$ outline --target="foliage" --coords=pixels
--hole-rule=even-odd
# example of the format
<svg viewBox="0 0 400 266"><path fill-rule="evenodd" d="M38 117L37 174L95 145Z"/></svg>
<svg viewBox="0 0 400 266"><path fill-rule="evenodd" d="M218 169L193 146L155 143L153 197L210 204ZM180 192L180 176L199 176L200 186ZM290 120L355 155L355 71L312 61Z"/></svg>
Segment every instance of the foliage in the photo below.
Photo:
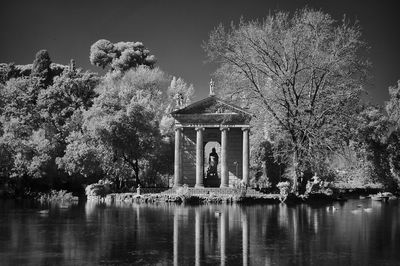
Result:
<svg viewBox="0 0 400 266"><path fill-rule="evenodd" d="M393 86L389 87L389 97L390 97L388 102L386 102L386 110L389 117L389 120L393 122L396 128L399 129L400 125L400 79L397 84L397 86Z"/></svg>
<svg viewBox="0 0 400 266"><path fill-rule="evenodd" d="M270 138L267 128L264 123L261 119L256 118L252 120L252 136L250 140L251 154L251 167L255 172L253 175L252 184L260 188L265 189L275 187L280 180L283 172L285 168L285 163L282 161L276 155L275 149L280 148L276 143L274 144Z"/></svg>
<svg viewBox="0 0 400 266"><path fill-rule="evenodd" d="M140 42L119 42L114 44L107 40L101 39L96 42L91 46L90 51L90 62L94 65L104 68L110 66L111 71L124 72L130 69L136 68L141 65L147 66L151 68L154 67L156 60L154 55L151 55L149 50Z"/></svg>
<svg viewBox="0 0 400 266"><path fill-rule="evenodd" d="M98 183L94 183L87 186L86 185L85 192L86 196L99 196L104 197L112 191L111 188L112 184L111 182L107 180L104 181L100 179Z"/></svg>
<svg viewBox="0 0 400 266"><path fill-rule="evenodd" d="M396 183L398 188L400 188L400 99L400 81L398 81L397 86L393 86L389 87L389 100L386 104L386 110L388 114L388 118L391 124L388 134L387 143L387 148L390 171L392 177Z"/></svg>
<svg viewBox="0 0 400 266"><path fill-rule="evenodd" d="M1 165L0 171L2 176L15 179L14 183L20 186L22 181L30 183L29 178L35 178L47 179L51 182L47 186L55 186L63 182L62 178L66 175L56 169L56 156L62 156L66 145L65 140L71 131L81 129L82 111L90 106L95 95L94 88L98 83L99 79L96 75L70 67L52 63L48 51L42 50L37 53L35 61L32 65L18 66L9 63L4 76L4 84L0 91L1 96L0 115L1 134L0 139L1 152L7 156L7 163Z"/></svg>
<svg viewBox="0 0 400 266"><path fill-rule="evenodd" d="M172 79L170 84L167 90L167 95L169 104L166 109L166 113L162 118L160 123L162 135L171 135L173 130L174 120L170 113L175 110L186 106L190 104L192 100L194 92L193 84L188 84L181 78L176 78L175 75Z"/></svg>
<svg viewBox="0 0 400 266"><path fill-rule="evenodd" d="M334 193L333 192L331 188L330 189L331 184L330 182L326 182L322 180L316 175L315 175L307 182L305 194L307 197L308 195L313 193L316 194L324 194L330 196Z"/></svg>
<svg viewBox="0 0 400 266"><path fill-rule="evenodd" d="M163 163L159 163L156 154L164 152L171 153L171 145L162 141L159 126L159 122L165 109L162 93L166 83L164 73L157 68L151 69L141 66L136 69L127 72L119 77L108 75L97 88L99 95L91 108L84 112L82 133L74 133L75 137L70 137L65 156L59 160L60 167L68 170L70 174L77 173L88 175L95 174L99 166L103 173L116 182L125 182L134 179L136 185L141 184L144 172L147 179L152 179L146 175L156 176L160 173L169 172ZM170 159L165 161L170 162Z"/></svg>
<svg viewBox="0 0 400 266"><path fill-rule="evenodd" d="M13 155L11 147L10 147L0 139L0 186L3 184L7 183L10 174L13 167Z"/></svg>
<svg viewBox="0 0 400 266"><path fill-rule="evenodd" d="M399 130L396 130L389 136L387 150L389 155L388 157L391 176L397 184L397 188L400 188L400 134Z"/></svg>
<svg viewBox="0 0 400 266"><path fill-rule="evenodd" d="M115 156L119 157L128 165L132 168L135 173L136 182L139 184L139 160L142 159L147 158L148 154L155 149L155 144L159 137L158 126L154 118L154 114L141 105L133 104L127 107L127 109L116 112L113 116L109 115L101 117L97 117L98 114L89 115L87 126L91 134L98 138Z"/></svg>
<svg viewBox="0 0 400 266"><path fill-rule="evenodd" d="M13 63L0 63L0 84L4 84L9 80L14 78L29 77L30 77L32 72L33 64L20 65L16 65ZM66 65L59 64L55 63L51 63L48 70L47 68L47 74L48 74L50 75L48 76L53 78L62 74L63 72L67 67Z"/></svg>
<svg viewBox="0 0 400 266"><path fill-rule="evenodd" d="M49 193L43 194L45 193L40 193L39 195L39 199L42 201L56 202L54 201L64 202L77 201L78 199L77 197L73 196L74 195L70 192L65 191L67 190L58 190L60 191L55 190L51 190Z"/></svg>
<svg viewBox="0 0 400 266"><path fill-rule="evenodd" d="M389 131L392 125L387 116L384 114L382 109L377 107L370 106L360 113L357 131L357 138L356 149L360 158L364 163L364 169L366 169L366 175L372 177L373 181L382 183L386 189L393 190L396 186L390 172L390 150L388 149L389 143ZM395 137L390 140L395 140Z"/></svg>
<svg viewBox="0 0 400 266"><path fill-rule="evenodd" d="M177 78L174 76L171 81L170 85L168 88L167 93L168 97L171 101L172 106L170 106L171 110L171 111L176 108L182 106L186 106L190 104L193 97L194 91L193 84L188 84L181 78ZM180 98L182 102L180 104L179 102ZM172 100L173 98L175 101L174 103Z"/></svg>
<svg viewBox="0 0 400 266"><path fill-rule="evenodd" d="M49 181L46 187L53 188L74 180L81 182L85 177L90 182L104 176L113 181L116 190L142 182L146 185L162 185L172 172L173 148L173 140L167 130L161 136L159 122L166 116L167 106L165 99L173 93L186 93L185 100L188 104L193 93L193 87L188 85L180 78L174 78L172 85L167 93L168 84L171 80L158 68L154 68L155 58L141 42L121 42L113 44L105 40L100 40L91 46L91 63L103 67L110 67L111 72L102 77L90 72L76 68L73 59L69 65L52 64L49 53L43 49L36 54L34 63L25 65L0 63L0 183L21 188L32 183L33 177L44 182Z"/></svg>
<svg viewBox="0 0 400 266"><path fill-rule="evenodd" d="M347 151L344 157L344 165L333 165L338 170L335 174L335 186L346 187L350 188L355 187L361 188L366 187L375 187L393 191L398 188L400 184L399 171L399 163L400 159L399 150L400 146L398 136L398 119L397 115L398 111L398 87L390 87L389 92L390 98L386 105L387 114L383 108L369 104L361 106L357 116L356 127L347 148Z"/></svg>
<svg viewBox="0 0 400 266"><path fill-rule="evenodd" d="M184 186L179 187L176 191L176 195L179 197L184 198L182 199L190 197L190 195L189 188L187 184L182 185Z"/></svg>
<svg viewBox="0 0 400 266"><path fill-rule="evenodd" d="M31 75L36 76L46 77L48 73L50 68L51 60L49 54L47 50L41 50L36 53L36 54L34 62L33 61L32 71Z"/></svg>
<svg viewBox="0 0 400 266"><path fill-rule="evenodd" d="M70 175L78 174L86 177L94 175L101 175L102 173L101 168L98 167L100 163L101 159L97 157L102 155L107 156L106 152L98 152L102 150L102 147L97 145L96 141L92 139L88 136L78 131L73 131L66 139L67 146L66 147L64 156L57 158L56 162L59 168L64 170Z"/></svg>
<svg viewBox="0 0 400 266"><path fill-rule="evenodd" d="M287 196L289 195L290 189L290 182L286 181L282 181L277 184L277 188L279 189L280 197L280 199L282 202L286 200Z"/></svg>
<svg viewBox="0 0 400 266"><path fill-rule="evenodd" d="M366 78L369 66L368 61L361 56L365 50L366 44L362 41L360 28L357 23L351 24L345 19L339 23L323 12L305 8L291 14L284 12L277 12L260 21L241 21L227 30L221 25L211 32L209 40L204 46L211 61L219 62L220 68L216 74L220 84L229 80L229 90L227 85L222 85L230 94L232 98L241 99L242 105L247 106L258 114L266 114L268 121L274 120L274 126L279 132L276 143L284 143L281 154L291 154L290 162L294 170L294 187L303 168L311 167L310 163L317 163L333 151L338 150L349 133L353 121L354 109L358 105L361 88Z"/></svg>
<svg viewBox="0 0 400 266"><path fill-rule="evenodd" d="M40 128L41 119L36 104L38 95L41 88L40 81L35 78L22 78L8 81L1 93L3 101L3 105L0 119L2 127L2 134L0 141L13 155L12 160L13 167L8 172L8 176L21 176L28 175L36 177L41 177L43 168L50 159L45 152L51 148L51 144L45 139L44 130Z"/></svg>
<svg viewBox="0 0 400 266"><path fill-rule="evenodd" d="M46 126L46 130L60 143L65 143L65 138L68 136L70 132L79 130L81 128L82 112L87 109L93 104L93 100L96 96L95 87L99 84L100 80L98 76L93 73L87 72L83 72L79 69L69 69L63 72L63 74L55 78L52 85L45 90L40 91L37 104L39 108L41 117L42 117Z"/></svg>
<svg viewBox="0 0 400 266"><path fill-rule="evenodd" d="M15 78L19 76L19 74L14 64L12 62L11 64L1 63L0 66L0 84L4 84L9 80L12 78ZM29 73L30 75L30 72Z"/></svg>
<svg viewBox="0 0 400 266"><path fill-rule="evenodd" d="M387 138L387 158L389 165L391 176L396 183L398 188L400 187L400 81L399 79L397 86L393 86L389 87L389 95L390 97L388 102L386 102L386 110L388 115L388 119L390 123L390 127L388 131Z"/></svg>

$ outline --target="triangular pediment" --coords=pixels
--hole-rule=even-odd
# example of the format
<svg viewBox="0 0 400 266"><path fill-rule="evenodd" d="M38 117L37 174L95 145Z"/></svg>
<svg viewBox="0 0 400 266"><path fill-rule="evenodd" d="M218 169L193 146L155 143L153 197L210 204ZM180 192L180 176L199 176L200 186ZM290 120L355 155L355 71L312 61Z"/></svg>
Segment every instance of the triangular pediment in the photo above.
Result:
<svg viewBox="0 0 400 266"><path fill-rule="evenodd" d="M204 99L193 103L183 108L173 111L171 114L176 120L182 123L206 123L229 124L247 124L251 120L252 114L246 110L219 98L215 96L210 96Z"/></svg>
<svg viewBox="0 0 400 266"><path fill-rule="evenodd" d="M178 114L234 114L238 114L242 115L251 116L251 113L235 105L214 96L211 96L201 100L193 103L181 109L176 110L170 114L174 115Z"/></svg>

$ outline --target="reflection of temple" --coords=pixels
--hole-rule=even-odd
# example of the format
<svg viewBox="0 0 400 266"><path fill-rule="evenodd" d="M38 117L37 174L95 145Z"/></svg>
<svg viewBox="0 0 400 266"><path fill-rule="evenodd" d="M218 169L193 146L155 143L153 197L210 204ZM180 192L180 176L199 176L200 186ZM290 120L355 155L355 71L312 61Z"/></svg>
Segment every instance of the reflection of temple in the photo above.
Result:
<svg viewBox="0 0 400 266"><path fill-rule="evenodd" d="M22 208L22 204L13 201L0 204L3 216L0 220L0 244L2 265L114 265L123 264L160 265L241 265L370 265L372 261L377 265L397 265L400 260L400 220L398 204L393 202L388 204L372 201L360 201L372 207L372 212L350 213L355 209L355 204L335 205L338 209L334 212L326 209L326 205L320 206L296 205L257 205L249 206L227 205L213 205L190 207L181 205L159 204L125 204L116 208L87 202L86 206L77 205L68 209L59 209L55 206L51 207L49 215L43 216L26 208L27 212L17 211L16 207Z"/></svg>
<svg viewBox="0 0 400 266"><path fill-rule="evenodd" d="M215 250L209 247L217 240L213 238L214 232L208 232L212 227L207 226L206 218L211 216L210 211L214 212L214 210L205 210L200 207L195 209L194 247L195 265L203 265L206 258L206 253ZM228 222L228 209L224 209L214 214L218 218L217 234L219 246L219 252L214 255L219 255L220 259L220 265L228 265L227 258L227 248L229 241L229 228L231 227ZM182 257L181 250L183 248L180 244L184 242L182 238L188 235L183 235L181 226L183 222L180 218L181 214L181 209L177 208L174 210L173 239L173 265L180 265L185 264L179 259ZM242 257L243 265L248 265L249 257L249 226L248 217L245 211L240 212L241 217L240 221L240 225L242 229Z"/></svg>
<svg viewBox="0 0 400 266"><path fill-rule="evenodd" d="M241 108L216 97L213 91L213 84L210 85L210 96L204 99L171 113L175 120L175 187L184 184L197 187L212 186L228 187L234 179L241 179L244 183L248 184L249 168L249 124L252 114ZM207 180L204 170L205 167L204 156L206 145L211 142L217 143L219 147L215 147L219 156L220 172L216 175L209 175L209 177L221 177L217 181L213 180Z"/></svg>

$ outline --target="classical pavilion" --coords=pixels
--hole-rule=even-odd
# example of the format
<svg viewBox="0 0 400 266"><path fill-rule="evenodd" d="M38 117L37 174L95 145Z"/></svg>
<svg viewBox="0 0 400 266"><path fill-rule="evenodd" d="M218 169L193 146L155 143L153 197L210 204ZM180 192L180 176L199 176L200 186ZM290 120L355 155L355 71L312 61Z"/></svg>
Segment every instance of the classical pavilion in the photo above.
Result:
<svg viewBox="0 0 400 266"><path fill-rule="evenodd" d="M247 185L249 180L249 132L250 128L249 123L253 115L242 108L217 97L214 92L214 84L211 80L210 85L210 93L208 97L176 110L171 113L175 121L175 147L174 170L174 186L179 186L186 184L191 187L231 187L236 182L240 182Z"/></svg>

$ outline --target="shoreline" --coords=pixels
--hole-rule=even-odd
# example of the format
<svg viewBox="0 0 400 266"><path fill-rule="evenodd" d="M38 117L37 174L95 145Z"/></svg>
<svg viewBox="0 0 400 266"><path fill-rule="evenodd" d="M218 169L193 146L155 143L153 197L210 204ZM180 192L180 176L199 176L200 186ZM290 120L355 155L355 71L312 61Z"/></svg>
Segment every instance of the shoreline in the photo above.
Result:
<svg viewBox="0 0 400 266"><path fill-rule="evenodd" d="M109 194L104 197L100 196L87 196L86 200L92 202L106 203L109 204L124 202L125 203L157 203L164 202L184 204L209 204L207 203L228 204L236 203L245 204L276 204L285 203L290 204L313 203L324 203L343 202L351 198L358 198L366 193L357 193L351 192L331 195L327 195L322 193L312 193L306 196L290 194L285 197L279 194L258 194L242 195L233 193L231 194L196 194L184 195L177 193L149 193L139 194L132 192L129 193L113 193Z"/></svg>
<svg viewBox="0 0 400 266"><path fill-rule="evenodd" d="M273 204L286 203L290 204L313 203L325 203L342 202L348 199L364 198L382 191L381 189L362 188L342 189L335 189L335 192L331 195L318 192L314 192L307 195L294 195L296 194L283 195L271 193L264 193L248 187L247 190L235 188L172 188L156 189L142 188L137 192L111 193L104 195L90 195L79 197L72 197L72 193L67 193L63 190L52 194L41 193L37 195L31 195L24 197L2 197L2 199L12 199L16 200L31 199L44 202L82 202L86 201L111 204L116 203L167 203L190 204L207 204L211 203L222 204L230 204L234 203L247 204ZM394 194L399 197L399 191Z"/></svg>

